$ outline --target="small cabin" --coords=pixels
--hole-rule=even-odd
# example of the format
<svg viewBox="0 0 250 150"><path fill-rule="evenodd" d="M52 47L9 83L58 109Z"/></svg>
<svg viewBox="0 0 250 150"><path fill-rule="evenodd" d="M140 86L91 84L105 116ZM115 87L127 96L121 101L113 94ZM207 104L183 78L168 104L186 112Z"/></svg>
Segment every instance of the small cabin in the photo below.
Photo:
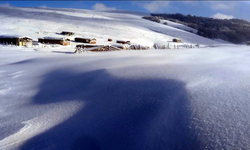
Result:
<svg viewBox="0 0 250 150"><path fill-rule="evenodd" d="M110 38L108 38L108 41L110 42L114 41Z"/></svg>
<svg viewBox="0 0 250 150"><path fill-rule="evenodd" d="M88 43L92 44L96 44L96 40L92 40Z"/></svg>
<svg viewBox="0 0 250 150"><path fill-rule="evenodd" d="M66 38L62 38L52 37L45 37L43 38L38 38L38 42L46 44L59 44L65 46L70 45L70 40Z"/></svg>
<svg viewBox="0 0 250 150"><path fill-rule="evenodd" d="M181 39L173 39L173 42L180 43L182 42Z"/></svg>
<svg viewBox="0 0 250 150"><path fill-rule="evenodd" d="M0 37L0 43L5 44L15 45L18 46L31 46L32 44L32 39L28 37L24 36L13 36L7 35L3 35L1 36Z"/></svg>
<svg viewBox="0 0 250 150"><path fill-rule="evenodd" d="M118 40L115 42L121 44L126 44L130 45L130 41Z"/></svg>
<svg viewBox="0 0 250 150"><path fill-rule="evenodd" d="M92 38L84 38L76 37L75 40L77 42L85 43L96 44L96 39L94 38L90 39Z"/></svg>
<svg viewBox="0 0 250 150"><path fill-rule="evenodd" d="M76 34L73 32L63 31L62 30L61 35L64 35L71 36Z"/></svg>

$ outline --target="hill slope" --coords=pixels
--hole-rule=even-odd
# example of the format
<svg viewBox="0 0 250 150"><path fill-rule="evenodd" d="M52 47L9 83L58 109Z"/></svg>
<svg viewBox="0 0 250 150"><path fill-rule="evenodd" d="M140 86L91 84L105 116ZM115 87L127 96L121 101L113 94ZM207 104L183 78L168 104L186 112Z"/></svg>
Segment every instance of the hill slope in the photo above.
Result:
<svg viewBox="0 0 250 150"><path fill-rule="evenodd" d="M113 38L114 40L121 39L129 40L134 43L150 46L153 46L155 43L160 44L166 44L172 41L173 38L180 38L185 43L189 44L212 45L221 43L191 33L176 27L177 26L167 26L148 21L141 18L144 14L119 11L115 11L103 12L87 10L67 9L55 9L49 8L45 9L39 8L23 8L5 7L1 7L0 12L1 34L11 34L26 35L31 37L34 39L45 36L54 36L58 37L62 35L55 34L64 31L71 31L76 33L76 36L87 37L93 37L97 39L99 44L105 43L108 38Z"/></svg>
<svg viewBox="0 0 250 150"><path fill-rule="evenodd" d="M176 14L151 14L154 16L158 16L163 18L169 20L183 24L198 30L197 34L208 38L215 39L219 39L219 38L232 43L240 44L245 43L250 40L250 22L244 21L246 20L234 19L223 19L225 20L220 19L216 19L205 17L200 17L188 15Z"/></svg>

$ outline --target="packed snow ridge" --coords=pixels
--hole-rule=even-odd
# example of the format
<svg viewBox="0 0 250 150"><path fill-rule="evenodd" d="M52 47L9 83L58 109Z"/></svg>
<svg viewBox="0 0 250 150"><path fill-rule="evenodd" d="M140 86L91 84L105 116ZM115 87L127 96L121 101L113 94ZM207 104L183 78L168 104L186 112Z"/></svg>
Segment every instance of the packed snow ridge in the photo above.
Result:
<svg viewBox="0 0 250 150"><path fill-rule="evenodd" d="M30 37L34 39L47 36L62 37L56 33L67 30L74 32L79 36L95 38L99 41L105 43L108 38L129 40L133 42L151 46L156 43L165 43L179 37L185 44L201 44L205 48L173 49L153 49L142 51L129 51L92 52L81 54L71 54L74 50L74 46L64 46L41 48L5 46L0 45L0 149L26 150L33 149L67 149L71 150L82 149L134 150L143 149L181 149L185 150L198 149L250 149L250 81L250 48L246 46L233 45L207 39L185 31L174 26L155 23L140 18L148 14L119 11L100 12L87 10L43 8L26 8L0 7L0 35L21 35Z"/></svg>

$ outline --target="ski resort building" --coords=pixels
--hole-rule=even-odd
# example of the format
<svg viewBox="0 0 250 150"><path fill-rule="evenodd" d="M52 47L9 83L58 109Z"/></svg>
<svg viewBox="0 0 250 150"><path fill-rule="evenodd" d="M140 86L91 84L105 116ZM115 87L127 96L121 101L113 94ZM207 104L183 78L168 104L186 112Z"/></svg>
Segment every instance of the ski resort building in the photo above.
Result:
<svg viewBox="0 0 250 150"><path fill-rule="evenodd" d="M46 44L59 44L64 46L69 45L70 45L70 40L66 38L51 37L45 37L43 38L38 38L38 42Z"/></svg>
<svg viewBox="0 0 250 150"><path fill-rule="evenodd" d="M61 33L62 35L66 35L71 36L76 34L74 32L62 31Z"/></svg>
<svg viewBox="0 0 250 150"><path fill-rule="evenodd" d="M182 42L181 39L173 39L173 42L180 43Z"/></svg>
<svg viewBox="0 0 250 150"><path fill-rule="evenodd" d="M13 36L7 35L3 35L1 36L0 37L0 43L5 44L11 45L22 46L31 46L32 44L32 39L28 37L24 36Z"/></svg>
<svg viewBox="0 0 250 150"><path fill-rule="evenodd" d="M125 44L129 44L130 46L130 41L118 40L117 39L116 43Z"/></svg>
<svg viewBox="0 0 250 150"><path fill-rule="evenodd" d="M77 42L85 43L96 44L96 39L95 38L89 39L91 38L84 38L76 37L75 40Z"/></svg>

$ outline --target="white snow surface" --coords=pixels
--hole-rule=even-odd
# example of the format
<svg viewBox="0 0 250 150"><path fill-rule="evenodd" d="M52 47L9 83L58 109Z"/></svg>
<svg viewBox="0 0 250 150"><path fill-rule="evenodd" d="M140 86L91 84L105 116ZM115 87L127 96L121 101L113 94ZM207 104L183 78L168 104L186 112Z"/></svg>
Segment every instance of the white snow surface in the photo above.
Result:
<svg viewBox="0 0 250 150"><path fill-rule="evenodd" d="M168 21L169 25L165 25L142 19L143 14L123 11L110 11L106 12L98 11L74 9L34 8L26 8L8 7L0 6L0 34L9 34L28 35L34 39L41 38L45 36L58 37L63 37L59 33L66 30L77 33L75 35L69 38L73 40L76 37L89 37L96 38L98 44L107 44L107 39L112 38L114 43L118 39L131 41L131 44L139 44L147 46L153 46L155 43L160 44L165 43L163 44L171 43L173 38L180 38L184 43L191 44L209 45L220 44L219 42L199 36L184 30L188 30L192 29L186 26Z"/></svg>
<svg viewBox="0 0 250 150"><path fill-rule="evenodd" d="M162 23L162 24L166 22L167 22L167 25L175 28L190 32L192 31L193 33L197 33L198 31L197 30L190 27L186 26L182 24L176 23L172 21L167 20L163 19L165 20L161 20L160 23Z"/></svg>
<svg viewBox="0 0 250 150"><path fill-rule="evenodd" d="M72 54L73 46L39 48L41 49L5 46L0 46L0 149L39 149L112 149L116 150L141 149L250 149L250 81L250 47L230 44L225 45L212 40L206 39L182 30L141 19L142 14L117 11L101 12L88 10L40 8L24 8L0 7L0 34L24 34L33 38L48 36L62 37L54 33L66 30L75 32L79 35L96 38L104 43L106 38L130 40L135 43L139 41L147 44L159 42L166 42L174 37L181 38L185 43L192 44L214 45L214 47L201 48L135 51L130 50L109 52L88 52L81 54Z"/></svg>

